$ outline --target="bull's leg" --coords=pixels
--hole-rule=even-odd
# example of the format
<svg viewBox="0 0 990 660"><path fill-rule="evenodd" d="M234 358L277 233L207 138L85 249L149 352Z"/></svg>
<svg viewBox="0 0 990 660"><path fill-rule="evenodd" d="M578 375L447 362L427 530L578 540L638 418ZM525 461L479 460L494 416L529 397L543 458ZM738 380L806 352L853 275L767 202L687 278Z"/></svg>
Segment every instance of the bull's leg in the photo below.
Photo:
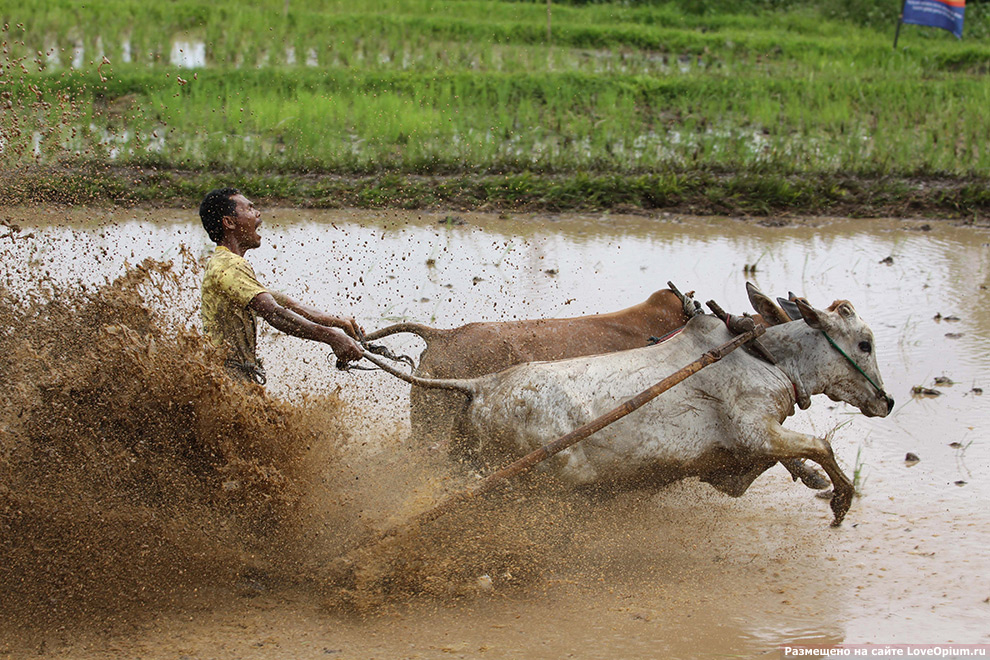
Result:
<svg viewBox="0 0 990 660"><path fill-rule="evenodd" d="M456 424L459 415L463 415L466 404L462 395L436 390L430 390L414 386L410 393L410 416L412 436L432 449L449 449L456 432Z"/></svg>
<svg viewBox="0 0 990 660"><path fill-rule="evenodd" d="M732 497L741 497L751 484L764 472L777 463L776 459L766 459L761 461L757 461L750 469L743 473L727 471L717 471L704 475L701 480L711 484L714 488Z"/></svg>
<svg viewBox="0 0 990 660"><path fill-rule="evenodd" d="M844 474L836 462L832 448L827 440L788 430L776 423L770 434L771 452L779 460L801 458L807 458L819 464L824 470L832 482L834 491L831 506L834 518L831 526L839 526L851 505L854 489L852 481Z"/></svg>
<svg viewBox="0 0 990 660"><path fill-rule="evenodd" d="M574 445L555 456L553 460L557 463L556 473L569 484L579 487L597 483L599 475L588 459L582 446Z"/></svg>
<svg viewBox="0 0 990 660"><path fill-rule="evenodd" d="M788 470L794 481L800 480L809 488L815 490L822 490L830 486L830 482L815 469L799 459L786 459L779 462Z"/></svg>
<svg viewBox="0 0 990 660"><path fill-rule="evenodd" d="M754 465L746 472L718 471L707 474L701 480L709 483L719 491L733 497L740 497L758 477L778 462L774 459L767 459ZM817 490L825 489L831 485L829 481L815 469L809 466L802 459L784 459L779 462L785 466L792 476L794 481L800 479L807 487Z"/></svg>

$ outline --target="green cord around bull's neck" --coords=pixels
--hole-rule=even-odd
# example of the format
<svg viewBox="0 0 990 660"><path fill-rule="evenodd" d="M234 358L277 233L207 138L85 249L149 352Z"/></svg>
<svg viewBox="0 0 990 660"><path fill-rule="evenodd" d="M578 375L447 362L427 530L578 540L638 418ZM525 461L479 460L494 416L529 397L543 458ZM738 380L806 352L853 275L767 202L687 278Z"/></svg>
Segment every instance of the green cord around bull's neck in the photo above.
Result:
<svg viewBox="0 0 990 660"><path fill-rule="evenodd" d="M840 347L836 343L823 329L821 332L830 344L834 348L861 374L865 377L870 384L879 392L883 392L882 388L876 384L868 374Z"/></svg>

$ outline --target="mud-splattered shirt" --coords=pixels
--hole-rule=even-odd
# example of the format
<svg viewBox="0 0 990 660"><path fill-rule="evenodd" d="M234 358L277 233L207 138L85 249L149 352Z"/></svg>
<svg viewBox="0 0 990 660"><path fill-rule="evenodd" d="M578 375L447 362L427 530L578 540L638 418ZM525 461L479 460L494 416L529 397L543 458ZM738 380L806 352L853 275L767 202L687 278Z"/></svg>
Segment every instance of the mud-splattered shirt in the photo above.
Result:
<svg viewBox="0 0 990 660"><path fill-rule="evenodd" d="M259 294L269 291L258 280L252 267L245 259L222 246L217 246L207 265L201 291L201 315L204 331L216 345L226 345L229 351L228 358L243 364L255 367L260 366L256 353L257 322L255 313L248 305Z"/></svg>

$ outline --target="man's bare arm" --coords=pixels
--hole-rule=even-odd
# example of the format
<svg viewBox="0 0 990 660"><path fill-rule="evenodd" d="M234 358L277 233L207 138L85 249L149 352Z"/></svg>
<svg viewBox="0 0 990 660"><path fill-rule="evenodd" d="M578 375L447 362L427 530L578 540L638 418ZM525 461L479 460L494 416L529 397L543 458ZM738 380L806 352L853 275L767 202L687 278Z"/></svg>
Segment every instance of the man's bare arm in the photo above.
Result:
<svg viewBox="0 0 990 660"><path fill-rule="evenodd" d="M363 330L352 317L338 317L324 312L295 300L281 293L276 292L271 294L277 303L286 309L296 313L314 323L328 327L339 328L352 338L359 340L363 337Z"/></svg>
<svg viewBox="0 0 990 660"><path fill-rule="evenodd" d="M280 304L271 293L264 292L254 297L249 306L277 330L294 336L327 344L338 358L345 361L355 361L362 357L362 349L353 339L334 328L312 320L294 310Z"/></svg>

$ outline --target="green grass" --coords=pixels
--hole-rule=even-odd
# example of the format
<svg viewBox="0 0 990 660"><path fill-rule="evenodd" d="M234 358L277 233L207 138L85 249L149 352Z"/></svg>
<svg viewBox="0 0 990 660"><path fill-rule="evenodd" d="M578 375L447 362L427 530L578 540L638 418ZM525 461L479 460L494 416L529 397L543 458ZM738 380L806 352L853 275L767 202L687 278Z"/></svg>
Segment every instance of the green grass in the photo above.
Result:
<svg viewBox="0 0 990 660"><path fill-rule="evenodd" d="M512 177L531 174L573 183L542 196L550 206L575 204L589 193L602 205L677 197L657 184L697 171L710 185L703 194L714 205L737 206L743 196L751 208L810 207L829 198L812 180L847 175L873 178L949 177L971 183L949 195L963 213L986 206L990 93L990 13L980 3L967 8L966 38L960 42L943 32L905 25L897 52L891 48L893 26L882 3L776 1L553 4L553 42L547 43L545 3L468 0L376 0L361 4L310 0L282 0L204 5L186 0L166 2L55 0L27 5L0 1L5 47L0 93L9 110L0 117L5 169L62 165L151 167L268 178L289 175ZM169 63L175 43L203 43L206 67L188 70ZM644 191L636 180L653 182Z"/></svg>
<svg viewBox="0 0 990 660"><path fill-rule="evenodd" d="M636 173L697 166L789 172L822 171L914 175L947 173L962 176L978 174L990 168L990 151L981 148L990 131L990 85L978 78L923 80L902 76L866 81L823 75L806 80L717 75L669 78L575 73L359 73L344 71L250 69L233 71L205 70L183 86L166 76L137 71L108 84L77 84L54 72L8 86L28 101L37 90L47 90L51 111L33 115L50 127L64 129L56 115L60 104L73 114L76 137L45 141L56 151L74 150L83 159L114 159L120 163L293 172L329 171L356 174L385 171L415 173L575 171ZM73 110L55 96L60 93L74 98Z"/></svg>
<svg viewBox="0 0 990 660"><path fill-rule="evenodd" d="M865 470L866 466L862 458L862 444L857 449L857 451L853 474L853 487L855 495L862 495L862 491L867 480L865 474Z"/></svg>

